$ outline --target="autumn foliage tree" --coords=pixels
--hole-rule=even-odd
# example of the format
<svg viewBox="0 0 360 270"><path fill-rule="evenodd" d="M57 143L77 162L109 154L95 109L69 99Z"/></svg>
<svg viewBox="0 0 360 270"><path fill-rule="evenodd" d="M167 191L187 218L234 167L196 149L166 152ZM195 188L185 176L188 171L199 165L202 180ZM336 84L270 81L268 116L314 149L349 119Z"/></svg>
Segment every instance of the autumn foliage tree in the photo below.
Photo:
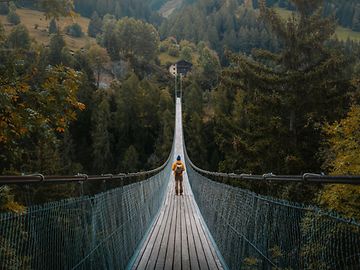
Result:
<svg viewBox="0 0 360 270"><path fill-rule="evenodd" d="M45 147L55 155L57 150L58 142L58 135L63 133L68 127L70 123L76 119L76 112L85 108L84 104L80 103L77 98L77 92L80 84L79 80L80 74L71 68L60 66L55 67L51 66L41 67L41 58L37 51L32 49L26 28L20 25L14 28L3 44L0 53L0 60L5 64L0 66L0 144L1 154L0 161L2 174L7 171L15 173L22 171L40 170L41 165L35 167L31 163L35 160L46 160L45 155L35 151ZM47 170L55 172L50 166Z"/></svg>
<svg viewBox="0 0 360 270"><path fill-rule="evenodd" d="M353 105L345 118L332 124L329 124L324 127L324 131L326 135L326 141L327 151L324 152L326 159L324 166L326 169L330 170L333 175L360 175L360 105ZM348 217L360 220L360 214L359 212L360 206L359 196L360 192L360 186L344 185L327 185L318 197L319 202L322 206L341 213Z"/></svg>

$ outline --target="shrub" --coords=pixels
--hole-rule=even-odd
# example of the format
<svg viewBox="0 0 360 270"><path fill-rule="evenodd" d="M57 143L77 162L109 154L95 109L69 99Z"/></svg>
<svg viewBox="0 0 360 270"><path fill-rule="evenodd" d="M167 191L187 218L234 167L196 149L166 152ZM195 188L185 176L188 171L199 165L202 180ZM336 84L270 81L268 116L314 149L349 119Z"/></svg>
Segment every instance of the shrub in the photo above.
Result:
<svg viewBox="0 0 360 270"><path fill-rule="evenodd" d="M53 34L58 32L58 28L55 20L54 18L50 21L49 26L49 34Z"/></svg>
<svg viewBox="0 0 360 270"><path fill-rule="evenodd" d="M169 55L174 57L178 57L179 55L179 48L176 46L171 46L168 51Z"/></svg>
<svg viewBox="0 0 360 270"><path fill-rule="evenodd" d="M7 17L8 22L12 23L12 24L16 25L20 24L20 18L18 14L14 11L10 11Z"/></svg>
<svg viewBox="0 0 360 270"><path fill-rule="evenodd" d="M78 23L75 23L71 25L66 27L65 30L66 34L67 34L74 37L82 37L84 35L81 27Z"/></svg>

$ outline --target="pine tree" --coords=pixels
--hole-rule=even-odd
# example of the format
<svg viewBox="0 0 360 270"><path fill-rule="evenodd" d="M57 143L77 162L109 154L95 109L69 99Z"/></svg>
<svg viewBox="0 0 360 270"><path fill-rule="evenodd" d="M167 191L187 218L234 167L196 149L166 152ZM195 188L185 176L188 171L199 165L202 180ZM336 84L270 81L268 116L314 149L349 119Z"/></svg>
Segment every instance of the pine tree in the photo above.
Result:
<svg viewBox="0 0 360 270"><path fill-rule="evenodd" d="M14 27L8 37L6 43L8 47L15 49L29 49L31 44L31 42L29 32L25 26L20 24Z"/></svg>
<svg viewBox="0 0 360 270"><path fill-rule="evenodd" d="M96 44L91 46L88 52L89 60L92 67L96 75L96 82L97 88L99 88L100 78L100 76L103 71L105 66L110 60L110 58L106 50L98 45L97 46Z"/></svg>
<svg viewBox="0 0 360 270"><path fill-rule="evenodd" d="M62 61L62 55L61 53L66 44L61 34L60 33L56 33L55 35L54 33L50 39L49 48L50 49L49 54L49 60L52 65L57 65L61 63Z"/></svg>
<svg viewBox="0 0 360 270"><path fill-rule="evenodd" d="M138 122L137 115L139 110L138 109L135 97L139 95L139 79L133 72L128 79L124 81L121 85L114 84L112 87L116 93L115 96L116 111L115 112L114 120L116 124L114 129L116 140L116 151L119 153L124 153L130 144L135 144L135 134L139 132L137 128ZM122 169L121 160L117 161L118 169Z"/></svg>
<svg viewBox="0 0 360 270"><path fill-rule="evenodd" d="M345 63L341 55L328 49L325 44L331 37L335 30L335 22L330 18L323 18L321 8L322 0L295 0L295 4L299 13L285 21L274 11L265 7L264 1L260 1L261 16L269 29L278 37L284 48L277 54L262 50L254 50L252 58L241 55L229 54L231 62L230 68L225 71L222 81L223 87L218 91L227 91L222 95L217 94L220 99L229 101L236 100L236 91L244 91L245 95L242 114L237 112L237 118L242 117L241 123L245 126L240 130L231 126L231 118L233 105L223 105L220 109L224 116L218 123L225 130L229 130L229 137L225 140L238 141L242 147L244 153L242 157L246 168L253 172L264 173L264 171L279 171L283 173L299 173L303 170L314 171L319 167L319 161L313 157L319 147L320 139L320 133L316 126L323 124L324 119L337 119L344 111L344 106L339 104L347 104L346 91L351 88L348 81L344 80L343 67ZM233 151L233 145L224 144L224 154ZM231 138L231 133L240 133L240 138ZM229 162L236 157L228 157Z"/></svg>
<svg viewBox="0 0 360 270"><path fill-rule="evenodd" d="M122 167L124 172L135 172L138 170L139 166L139 155L136 149L133 145L130 145L128 149L126 150L122 163Z"/></svg>
<svg viewBox="0 0 360 270"><path fill-rule="evenodd" d="M108 173L112 172L113 166L113 159L111 149L111 142L109 129L110 127L110 107L107 94L99 89L95 96L95 102L97 102L97 107L93 110L92 121L94 128L92 132L93 150L93 172L97 174Z"/></svg>
<svg viewBox="0 0 360 270"><path fill-rule="evenodd" d="M95 10L91 17L88 27L88 35L95 38L97 35L102 33L102 21L100 17L98 15L96 11Z"/></svg>
<svg viewBox="0 0 360 270"><path fill-rule="evenodd" d="M58 32L58 27L54 18L52 19L51 20L49 24L49 34L54 34Z"/></svg>
<svg viewBox="0 0 360 270"><path fill-rule="evenodd" d="M180 53L180 58L189 62L193 61L192 60L192 51L190 47L186 46L184 47L182 47Z"/></svg>
<svg viewBox="0 0 360 270"><path fill-rule="evenodd" d="M8 23L9 22L13 24L16 25L20 24L21 21L19 16L15 11L11 10L10 11L7 16Z"/></svg>

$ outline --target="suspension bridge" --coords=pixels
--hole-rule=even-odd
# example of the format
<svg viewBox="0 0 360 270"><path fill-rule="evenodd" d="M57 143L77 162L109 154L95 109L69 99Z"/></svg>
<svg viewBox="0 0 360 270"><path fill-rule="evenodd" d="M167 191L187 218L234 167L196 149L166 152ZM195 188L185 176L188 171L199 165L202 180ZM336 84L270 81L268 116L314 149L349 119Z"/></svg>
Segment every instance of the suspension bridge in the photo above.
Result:
<svg viewBox="0 0 360 270"><path fill-rule="evenodd" d="M173 146L168 161L162 166L154 171L139 173L141 181L109 189L94 195L84 195L74 198L29 207L22 213L0 213L0 269L355 269L360 269L360 224L353 220L346 219L335 213L329 213L312 206L306 206L255 194L249 191L229 186L209 179L211 173L200 169L193 164L187 155L184 145L182 126L181 99L176 98L176 121ZM81 183L94 180L124 180L135 175L114 175L96 176L79 175L72 177L46 177L42 175L32 175L19 178L15 177L0 177L0 184L11 184L50 183L72 181ZM340 179L319 175L307 174L300 177L266 175L262 176L219 174L214 175L218 177L231 177L245 179L272 179L276 181L309 181L331 183ZM181 197L175 194L171 164L177 154L183 157L186 168L184 175L184 193ZM343 183L356 183L353 177L342 177Z"/></svg>

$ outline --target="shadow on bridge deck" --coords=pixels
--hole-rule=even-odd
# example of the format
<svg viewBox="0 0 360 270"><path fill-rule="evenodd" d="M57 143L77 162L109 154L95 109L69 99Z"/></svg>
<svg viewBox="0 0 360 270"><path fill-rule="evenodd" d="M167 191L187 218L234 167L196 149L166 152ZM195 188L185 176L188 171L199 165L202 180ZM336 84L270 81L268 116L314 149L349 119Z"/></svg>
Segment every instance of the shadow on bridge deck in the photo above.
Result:
<svg viewBox="0 0 360 270"><path fill-rule="evenodd" d="M211 236L204 223L192 193L187 174L185 171L183 180L184 190L184 195L175 196L174 181L174 175L169 175L170 179L166 197L154 224L142 245L132 266L131 269L224 269L220 255L212 240ZM174 148L174 160L177 155L184 157L184 153L181 111L181 101L177 97L176 106L176 116Z"/></svg>

